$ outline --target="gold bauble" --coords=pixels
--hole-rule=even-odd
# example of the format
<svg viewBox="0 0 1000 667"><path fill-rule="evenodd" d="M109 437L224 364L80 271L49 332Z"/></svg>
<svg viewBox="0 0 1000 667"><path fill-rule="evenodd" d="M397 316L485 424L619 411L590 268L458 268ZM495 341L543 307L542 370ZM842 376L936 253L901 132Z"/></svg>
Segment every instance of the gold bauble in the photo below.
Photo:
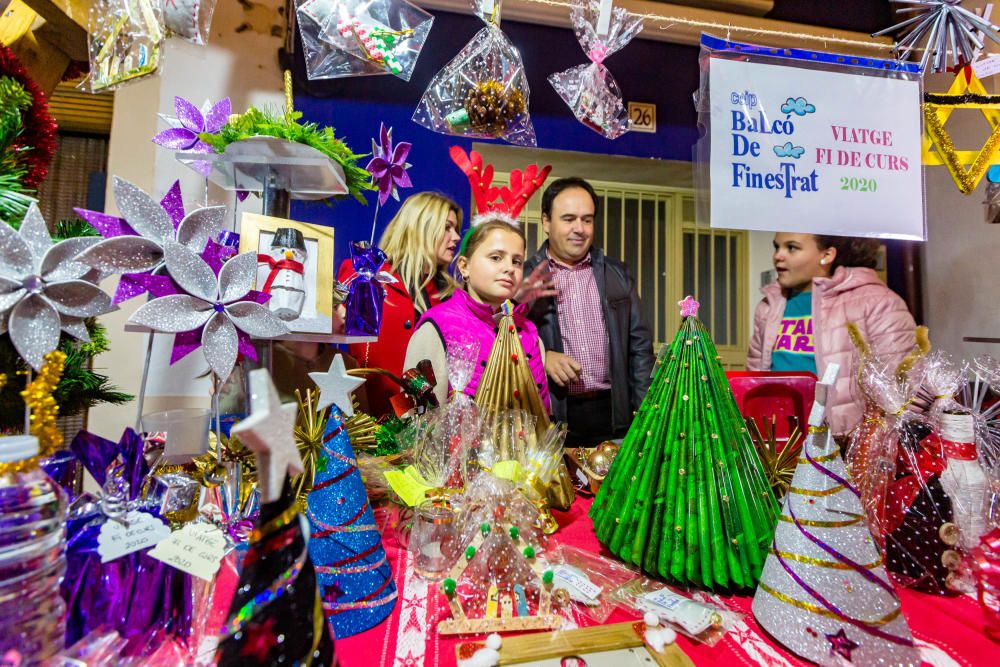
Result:
<svg viewBox="0 0 1000 667"><path fill-rule="evenodd" d="M600 477L606 476L619 450L619 445L609 441L605 441L596 446L587 456L587 465L593 473Z"/></svg>

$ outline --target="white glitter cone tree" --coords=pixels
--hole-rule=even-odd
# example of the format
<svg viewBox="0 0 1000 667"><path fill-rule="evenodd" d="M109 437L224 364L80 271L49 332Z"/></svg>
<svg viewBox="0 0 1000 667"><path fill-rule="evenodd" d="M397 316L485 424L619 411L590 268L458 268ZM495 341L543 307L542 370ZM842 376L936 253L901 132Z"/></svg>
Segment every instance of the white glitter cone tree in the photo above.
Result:
<svg viewBox="0 0 1000 667"><path fill-rule="evenodd" d="M809 421L810 430L778 524L753 603L753 613L762 627L791 651L821 665L917 665L921 661L879 551L866 526L858 493L851 485L838 446L830 434L823 417L827 388L832 384L839 369L832 363L817 388L815 406Z"/></svg>

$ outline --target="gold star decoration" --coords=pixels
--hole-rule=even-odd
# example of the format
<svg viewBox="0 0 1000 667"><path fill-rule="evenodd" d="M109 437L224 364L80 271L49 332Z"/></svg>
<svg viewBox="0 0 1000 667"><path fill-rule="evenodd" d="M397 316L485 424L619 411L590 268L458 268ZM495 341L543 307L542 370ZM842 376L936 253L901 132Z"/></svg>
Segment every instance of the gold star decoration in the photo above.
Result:
<svg viewBox="0 0 1000 667"><path fill-rule="evenodd" d="M963 68L958 74L946 94L926 94L923 109L925 128L922 144L922 159L924 166L945 165L963 194L972 194L1000 151L1000 97L990 95L971 68ZM983 114L992 129L990 136L980 150L957 150L944 126L955 109L977 109Z"/></svg>

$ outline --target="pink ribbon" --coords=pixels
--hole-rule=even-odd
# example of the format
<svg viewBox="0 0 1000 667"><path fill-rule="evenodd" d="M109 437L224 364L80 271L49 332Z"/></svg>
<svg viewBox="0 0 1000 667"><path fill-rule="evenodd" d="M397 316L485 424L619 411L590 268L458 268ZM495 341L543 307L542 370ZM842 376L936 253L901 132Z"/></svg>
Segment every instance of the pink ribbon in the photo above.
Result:
<svg viewBox="0 0 1000 667"><path fill-rule="evenodd" d="M588 52L588 56L591 61L597 64L602 64L608 53L607 47L603 43L598 43Z"/></svg>

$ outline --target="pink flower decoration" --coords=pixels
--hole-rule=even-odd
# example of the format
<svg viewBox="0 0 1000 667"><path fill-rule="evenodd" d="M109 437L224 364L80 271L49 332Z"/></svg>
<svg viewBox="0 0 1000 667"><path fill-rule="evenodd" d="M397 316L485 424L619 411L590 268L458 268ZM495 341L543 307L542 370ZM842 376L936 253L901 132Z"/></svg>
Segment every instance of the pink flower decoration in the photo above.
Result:
<svg viewBox="0 0 1000 667"><path fill-rule="evenodd" d="M380 143L372 142L372 149L373 157L366 167L367 171L372 174L373 182L378 184L379 194L379 204L384 205L391 195L394 199L399 199L397 189L412 187L412 183L406 171L411 165L405 162L412 145L408 142L400 142L394 148L392 144L392 130L381 123L380 134Z"/></svg>

